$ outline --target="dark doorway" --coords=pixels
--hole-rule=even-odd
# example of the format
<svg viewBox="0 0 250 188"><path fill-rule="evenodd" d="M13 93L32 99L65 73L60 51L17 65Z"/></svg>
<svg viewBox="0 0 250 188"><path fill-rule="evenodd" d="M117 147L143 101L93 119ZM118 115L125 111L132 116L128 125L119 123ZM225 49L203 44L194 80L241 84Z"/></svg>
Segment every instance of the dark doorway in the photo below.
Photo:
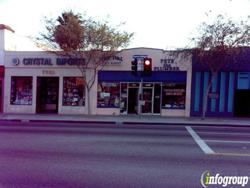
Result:
<svg viewBox="0 0 250 188"><path fill-rule="evenodd" d="M138 88L129 88L128 93L128 114L137 114L138 112Z"/></svg>
<svg viewBox="0 0 250 188"><path fill-rule="evenodd" d="M152 105L153 89L151 88L143 88L142 95L144 103L144 105L142 105L142 113L147 114L152 114Z"/></svg>
<svg viewBox="0 0 250 188"><path fill-rule="evenodd" d="M236 90L235 95L234 111L234 115L238 117L250 117L250 90Z"/></svg>
<svg viewBox="0 0 250 188"><path fill-rule="evenodd" d="M37 80L37 100L36 109L37 113L58 113L58 100L59 82L59 78L57 77L38 77Z"/></svg>
<svg viewBox="0 0 250 188"><path fill-rule="evenodd" d="M154 101L153 105L154 103L153 109L153 113L156 114L160 114L161 97L161 85L159 84L155 84L154 87Z"/></svg>

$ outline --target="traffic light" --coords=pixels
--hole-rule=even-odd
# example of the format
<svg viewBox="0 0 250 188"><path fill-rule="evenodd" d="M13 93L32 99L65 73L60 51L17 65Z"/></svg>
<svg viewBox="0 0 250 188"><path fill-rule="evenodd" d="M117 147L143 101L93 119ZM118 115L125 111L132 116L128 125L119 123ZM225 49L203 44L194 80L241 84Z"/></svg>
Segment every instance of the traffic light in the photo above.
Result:
<svg viewBox="0 0 250 188"><path fill-rule="evenodd" d="M137 57L136 59L135 57L133 61L131 61L131 68L132 74L137 75L138 63Z"/></svg>
<svg viewBox="0 0 250 188"><path fill-rule="evenodd" d="M144 74L147 75L151 75L152 71L152 58L144 58L143 67L144 67L143 71L144 69Z"/></svg>

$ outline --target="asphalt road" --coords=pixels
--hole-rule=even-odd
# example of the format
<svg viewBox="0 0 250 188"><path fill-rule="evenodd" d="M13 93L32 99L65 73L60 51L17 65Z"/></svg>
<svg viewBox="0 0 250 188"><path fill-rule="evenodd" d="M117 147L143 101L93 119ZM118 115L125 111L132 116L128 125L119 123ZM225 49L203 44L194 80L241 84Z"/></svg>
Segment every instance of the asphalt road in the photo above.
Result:
<svg viewBox="0 0 250 188"><path fill-rule="evenodd" d="M135 127L125 128L121 125L115 125L103 127L96 125L64 124L36 123L0 122L0 188L48 188L52 187L69 188L88 188L97 188L101 187L114 188L145 188L202 187L201 182L201 177L204 172L209 171L211 176L217 173L223 176L250 176L250 128L236 127L216 127L175 126L167 126L154 129L154 125L138 129ZM207 187L222 187L222 185L210 185ZM244 186L250 188L250 182ZM230 187L242 187L239 185L235 185Z"/></svg>

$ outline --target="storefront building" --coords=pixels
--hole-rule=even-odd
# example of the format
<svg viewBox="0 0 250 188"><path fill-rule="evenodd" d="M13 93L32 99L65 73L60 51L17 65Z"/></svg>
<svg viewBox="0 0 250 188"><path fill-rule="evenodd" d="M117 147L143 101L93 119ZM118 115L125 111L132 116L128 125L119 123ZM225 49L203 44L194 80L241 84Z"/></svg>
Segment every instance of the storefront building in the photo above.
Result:
<svg viewBox="0 0 250 188"><path fill-rule="evenodd" d="M57 60L60 61L54 55L44 52L25 52L7 51L5 54L5 79L4 112L7 113L48 113L71 114L84 114L84 104L83 100L85 92L82 88L83 86L82 77L79 71L74 67L69 65L57 65ZM80 100L69 103L66 103L64 99L68 97L63 95L68 90L72 94L71 98L76 98ZM61 89L64 88L65 92ZM74 91L74 97L73 94L73 89Z"/></svg>
<svg viewBox="0 0 250 188"><path fill-rule="evenodd" d="M94 84L90 91L90 114L97 114L121 115L132 114L143 114L141 115L153 114L165 116L190 116L191 88L192 66L191 59L183 59L173 56L170 52L159 49L143 48L135 48L122 50L113 57L108 59L104 68L98 71ZM72 114L87 114L87 93L85 83L82 77L81 71L77 68L72 60L60 57L50 53L44 52L27 52L5 51L4 107L3 108L5 113L30 113L28 114L43 113ZM138 69L140 69L142 62L145 57L152 58L153 70L151 75L143 76L139 73L136 75L131 73L131 60L138 59ZM91 79L91 71L87 71L83 78L87 80Z"/></svg>
<svg viewBox="0 0 250 188"><path fill-rule="evenodd" d="M4 77L5 69L4 65L5 59L5 51L7 47L6 42L6 35L7 35L11 32L15 32L9 26L2 24L0 24L0 113L4 112L3 111L3 104L4 86Z"/></svg>
<svg viewBox="0 0 250 188"><path fill-rule="evenodd" d="M238 57L234 57L238 61L229 60L221 70L218 74L216 79L212 83L211 91L209 92L208 99L206 116L219 117L250 117L250 49L244 51L244 53L239 54ZM191 109L191 116L202 116L203 97L211 77L210 70L202 66L201 67L201 63L196 61L194 56L193 58L192 75L192 86Z"/></svg>

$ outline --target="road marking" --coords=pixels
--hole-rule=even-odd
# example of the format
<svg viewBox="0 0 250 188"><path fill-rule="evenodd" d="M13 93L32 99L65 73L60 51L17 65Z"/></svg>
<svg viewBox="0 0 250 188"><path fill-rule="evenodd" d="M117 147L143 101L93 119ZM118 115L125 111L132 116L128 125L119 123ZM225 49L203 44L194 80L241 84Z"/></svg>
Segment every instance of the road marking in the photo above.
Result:
<svg viewBox="0 0 250 188"><path fill-rule="evenodd" d="M217 152L212 155L217 155L230 156L244 157L250 157L250 154L246 154L242 153L243 154L239 153L223 153Z"/></svg>
<svg viewBox="0 0 250 188"><path fill-rule="evenodd" d="M206 144L194 130L189 126L185 126L185 127L194 140L199 146L204 153L207 154L214 154L215 152Z"/></svg>
<svg viewBox="0 0 250 188"><path fill-rule="evenodd" d="M240 130L245 129L247 129L245 130L249 129L249 127L233 126L231 127L230 125L230 127L225 125L225 126L220 125L218 126L204 125L203 124L202 128L206 128L217 129L223 129L221 128L226 129L230 129L228 130L237 129L242 129ZM202 127L199 125L192 125L192 127ZM250 127L250 124L249 125Z"/></svg>
<svg viewBox="0 0 250 188"><path fill-rule="evenodd" d="M240 141L226 140L211 140L207 139L209 140L204 140L205 142L209 142L224 143L237 143L242 144L240 143L246 144L250 144L250 141Z"/></svg>
<svg viewBox="0 0 250 188"><path fill-rule="evenodd" d="M246 136L250 136L250 134L248 133L234 132L235 133L230 132L226 133L228 132L220 132L206 131L197 131L198 134L208 134L219 135L223 135L221 134L226 135L243 135L241 136L245 135Z"/></svg>

